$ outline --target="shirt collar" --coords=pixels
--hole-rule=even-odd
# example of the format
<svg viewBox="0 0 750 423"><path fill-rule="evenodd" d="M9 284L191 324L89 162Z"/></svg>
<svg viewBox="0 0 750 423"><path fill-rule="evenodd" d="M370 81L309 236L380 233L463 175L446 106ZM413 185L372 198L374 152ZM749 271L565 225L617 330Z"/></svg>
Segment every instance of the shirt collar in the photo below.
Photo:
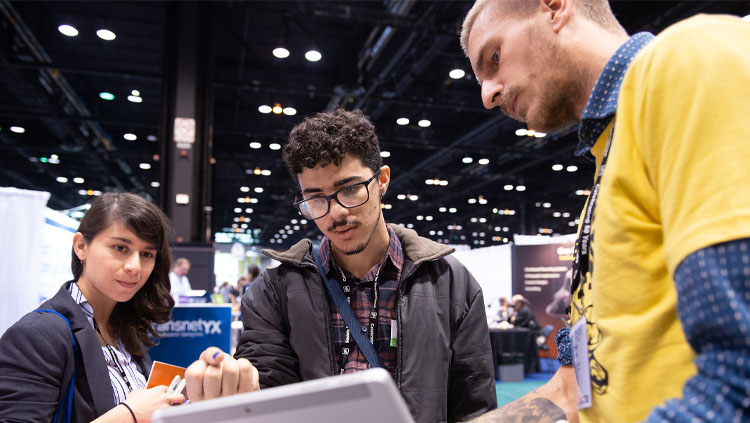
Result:
<svg viewBox="0 0 750 423"><path fill-rule="evenodd" d="M641 49L654 39L654 35L648 32L640 32L629 38L615 53L608 61L599 77L583 111L578 133L579 141L575 154L579 156L589 152L616 112L620 88L623 78L633 59Z"/></svg>
<svg viewBox="0 0 750 423"><path fill-rule="evenodd" d="M399 239L393 230L389 225L386 225L389 236L389 245L384 259L382 265L386 264L389 260L397 270L399 277L403 265L404 259L403 251L401 243ZM331 264L335 264L331 250L330 241L325 235L321 241L319 252L325 274L328 274L331 268ZM374 266L362 280L365 281L371 279L370 276L374 277L378 266Z"/></svg>

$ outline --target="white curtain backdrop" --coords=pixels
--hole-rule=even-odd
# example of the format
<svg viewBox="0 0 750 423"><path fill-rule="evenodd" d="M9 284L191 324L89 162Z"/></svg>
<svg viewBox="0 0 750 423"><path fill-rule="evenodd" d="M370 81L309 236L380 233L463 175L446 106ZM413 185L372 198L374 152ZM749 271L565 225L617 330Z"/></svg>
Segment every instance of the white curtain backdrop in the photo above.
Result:
<svg viewBox="0 0 750 423"><path fill-rule="evenodd" d="M39 303L38 290L41 268L39 264L42 251L41 231L44 224L44 209L50 196L49 192L42 192L0 187L0 248L0 255L2 262L0 269L0 291L3 295L0 301L0 335L26 313L33 310Z"/></svg>
<svg viewBox="0 0 750 423"><path fill-rule="evenodd" d="M482 289L488 318L494 318L499 308L498 299L502 297L511 298L512 288L512 274L511 245L507 244L469 250L457 251L453 254L476 278Z"/></svg>

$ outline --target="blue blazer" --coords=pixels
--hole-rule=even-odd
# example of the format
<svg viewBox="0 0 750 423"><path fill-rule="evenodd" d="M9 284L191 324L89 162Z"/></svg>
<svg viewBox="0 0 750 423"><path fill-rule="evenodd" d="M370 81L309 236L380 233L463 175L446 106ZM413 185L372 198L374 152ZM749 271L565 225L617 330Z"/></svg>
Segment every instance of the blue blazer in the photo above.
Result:
<svg viewBox="0 0 750 423"><path fill-rule="evenodd" d="M72 298L67 290L71 281L65 283L54 297L42 304L39 308L55 310L65 316L69 321L78 345L74 353L69 327L58 315L33 312L27 314L5 332L0 340L0 422L51 422L58 405L62 402L75 368L75 386L73 398L72 422L90 422L111 409L116 405L107 367L98 339L81 308ZM147 355L140 358L132 356L140 371L147 377L151 366L151 359Z"/></svg>

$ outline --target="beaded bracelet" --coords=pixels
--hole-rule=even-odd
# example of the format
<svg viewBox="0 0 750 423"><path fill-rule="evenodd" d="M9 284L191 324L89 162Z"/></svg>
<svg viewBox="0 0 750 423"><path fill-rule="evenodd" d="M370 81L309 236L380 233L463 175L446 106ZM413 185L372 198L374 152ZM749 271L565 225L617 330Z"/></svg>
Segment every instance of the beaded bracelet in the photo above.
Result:
<svg viewBox="0 0 750 423"><path fill-rule="evenodd" d="M561 365L572 365L572 358L570 344L571 343L569 329L566 327L564 327L558 331L555 336L555 341L558 353L557 358Z"/></svg>
<svg viewBox="0 0 750 423"><path fill-rule="evenodd" d="M134 423L138 423L134 412L130 406L124 402L122 402L118 405L123 405L127 408L131 415Z"/></svg>

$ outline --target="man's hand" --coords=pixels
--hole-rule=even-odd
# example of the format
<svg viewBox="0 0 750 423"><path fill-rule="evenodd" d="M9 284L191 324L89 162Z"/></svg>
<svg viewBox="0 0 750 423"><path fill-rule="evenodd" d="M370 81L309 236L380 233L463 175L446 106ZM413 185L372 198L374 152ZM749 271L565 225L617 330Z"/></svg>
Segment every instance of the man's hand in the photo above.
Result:
<svg viewBox="0 0 750 423"><path fill-rule="evenodd" d="M187 393L188 398L193 402L241 393L259 390L258 371L247 359L241 358L237 360L215 347L210 347L201 354L199 359L191 364L186 370L185 374Z"/></svg>

